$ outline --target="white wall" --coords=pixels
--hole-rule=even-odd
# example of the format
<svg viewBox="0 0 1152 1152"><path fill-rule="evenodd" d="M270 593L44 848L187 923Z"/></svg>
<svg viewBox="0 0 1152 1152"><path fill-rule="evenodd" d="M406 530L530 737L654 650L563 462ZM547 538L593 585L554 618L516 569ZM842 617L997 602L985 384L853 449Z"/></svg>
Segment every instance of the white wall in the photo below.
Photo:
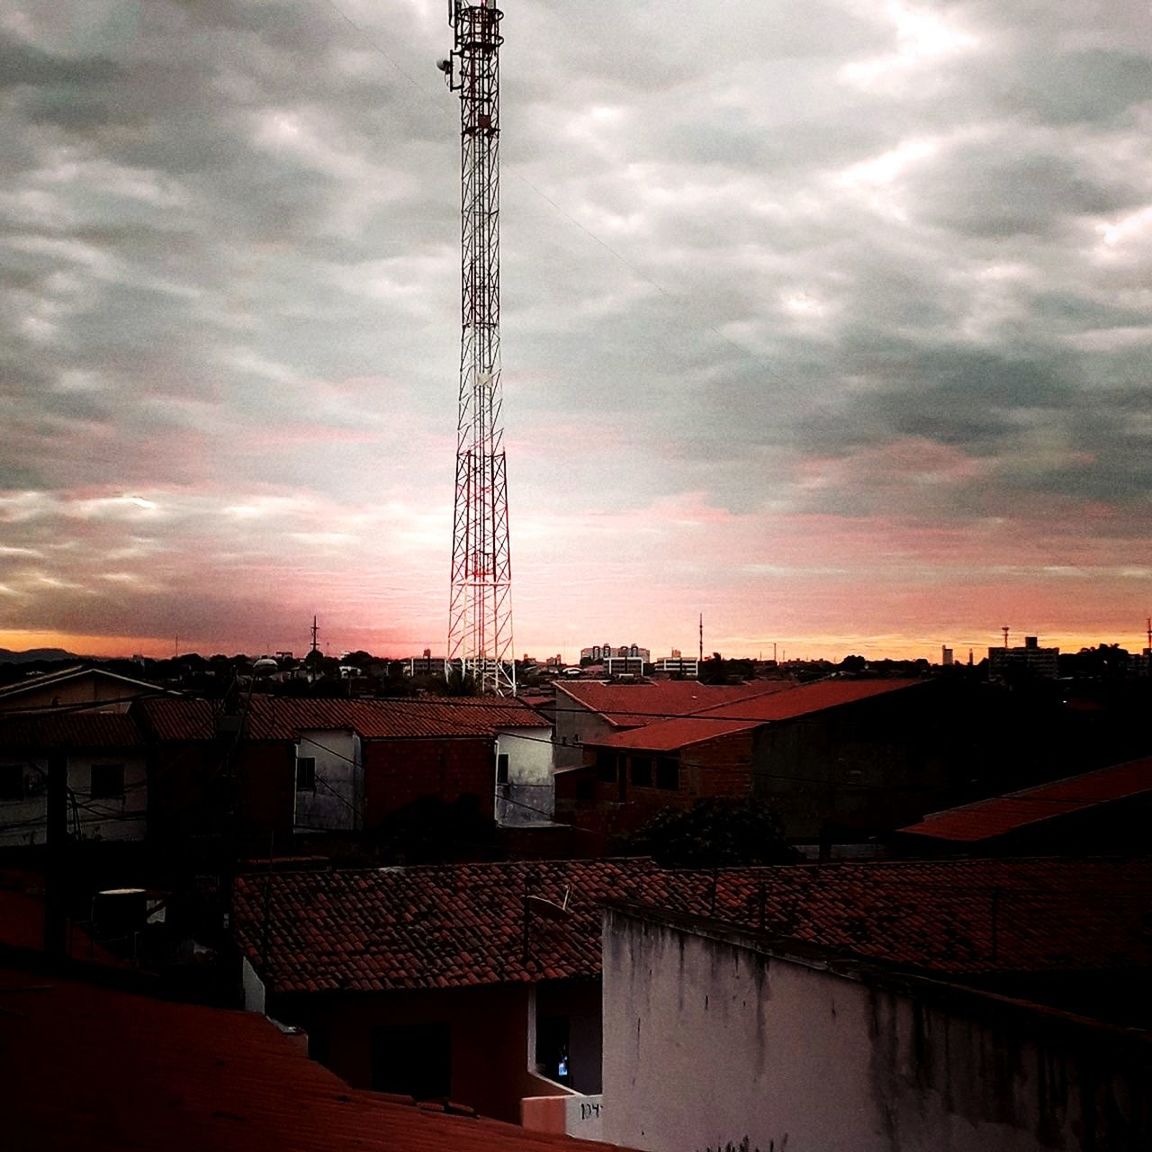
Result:
<svg viewBox="0 0 1152 1152"><path fill-rule="evenodd" d="M246 957L242 957L242 982L244 1010L264 1014L266 1005L266 993L265 986Z"/></svg>
<svg viewBox="0 0 1152 1152"><path fill-rule="evenodd" d="M554 810L553 751L548 730L541 728L506 729L497 735L495 753L509 755L509 786L503 794L497 788L496 821L502 824L540 823L551 820Z"/></svg>
<svg viewBox="0 0 1152 1152"><path fill-rule="evenodd" d="M749 1139L752 1149L805 1152L1037 1152L1042 1149L1145 1147L1130 1131L1104 1131L1148 1095L1147 1068L1111 1064L1089 1041L1103 1030L965 992L955 994L969 1008L961 1012L871 983L609 910L604 932L604 1140L656 1152L695 1152ZM1080 1144L1075 1132L1094 1129L1099 1145ZM1081 1100L1081 1084L1093 1084L1097 1097Z"/></svg>
<svg viewBox="0 0 1152 1152"><path fill-rule="evenodd" d="M70 793L67 815L68 830L73 832L78 819L82 839L111 841L143 840L147 833L147 773L144 755L119 752L96 753L81 752L69 754L67 762L67 777ZM37 757L8 756L3 763L23 763L26 794L23 800L0 801L0 847L45 844L47 837L47 782L48 760L46 755ZM91 766L95 764L122 764L124 768L124 791L121 797L91 797Z"/></svg>
<svg viewBox="0 0 1152 1152"><path fill-rule="evenodd" d="M351 730L327 729L301 733L297 746L297 757L313 757L315 761L316 791L296 791L295 825L300 828L331 830L354 830L361 827L363 810L363 777L361 743L358 735Z"/></svg>

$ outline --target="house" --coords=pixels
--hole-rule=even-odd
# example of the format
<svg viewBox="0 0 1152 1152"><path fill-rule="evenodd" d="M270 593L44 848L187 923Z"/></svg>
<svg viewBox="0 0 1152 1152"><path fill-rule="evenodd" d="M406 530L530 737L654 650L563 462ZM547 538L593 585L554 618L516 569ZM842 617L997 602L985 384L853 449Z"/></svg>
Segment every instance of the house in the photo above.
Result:
<svg viewBox="0 0 1152 1152"><path fill-rule="evenodd" d="M478 819L519 822L524 812L531 822L549 819L552 809L550 723L518 701L471 698L326 699L252 695L228 712L206 700L143 700L136 712L151 744L157 824L178 839L223 829L221 813L230 808L235 814L236 832L255 852L288 849L299 833L372 833L419 802L469 806Z"/></svg>
<svg viewBox="0 0 1152 1152"><path fill-rule="evenodd" d="M831 1152L1038 1152L1147 1147L1152 1139L1152 1016L1145 993L1152 954L1144 911L1152 861L987 860L778 868L757 894L721 875L715 913L708 917L649 904L613 904L604 918L603 1136L655 1152L733 1147Z"/></svg>
<svg viewBox="0 0 1152 1152"><path fill-rule="evenodd" d="M4 1085L4 1149L8 1152L82 1148L89 1152L120 1152L132 1148L163 1149L167 1152L253 1152L259 1148L303 1152L413 1152L595 1152L604 1146L480 1118L449 1101L418 1108L410 1099L357 1091L307 1056L305 1038L254 1014L158 1000L136 993L127 979L97 983L61 973L9 968L0 971L4 1002L0 1017L0 1076Z"/></svg>
<svg viewBox="0 0 1152 1152"><path fill-rule="evenodd" d="M584 763L583 746L619 732L641 727L669 718L687 716L718 705L770 694L793 687L788 681L762 681L739 685L705 685L692 681L616 683L587 680L555 684L556 695L551 714L554 726L555 766L557 770L581 767Z"/></svg>
<svg viewBox="0 0 1152 1152"><path fill-rule="evenodd" d="M86 842L143 841L147 835L148 795L146 749L134 722L121 712L51 710L46 713L0 713L0 848L45 845L48 837L48 784L51 770L57 766L66 779L67 827L70 836Z"/></svg>
<svg viewBox="0 0 1152 1152"><path fill-rule="evenodd" d="M0 712L24 712L55 708L112 712L126 712L133 701L143 696L173 694L156 685L117 674L98 667L77 666L36 676L0 689Z"/></svg>
<svg viewBox="0 0 1152 1152"><path fill-rule="evenodd" d="M446 1094L498 1119L518 1119L525 1098L579 1095L589 1114L598 1113L601 1051L600 905L608 899L641 899L704 913L715 906L716 878L712 872L671 872L642 859L486 863L341 871L249 874L236 880L232 923L243 963L246 1006L308 1031L311 1054L357 1087L435 1097ZM772 869L740 869L749 891Z"/></svg>
<svg viewBox="0 0 1152 1152"><path fill-rule="evenodd" d="M827 824L856 822L866 828L873 815L882 822L890 811L920 811L921 793L932 796L933 781L925 770L937 743L922 736L937 714L938 686L922 680L828 680L752 696L585 741L585 767L558 783L558 800L563 817L604 837L633 833L663 807L689 808L697 798L758 795L776 806L789 838L817 840Z"/></svg>
<svg viewBox="0 0 1152 1152"><path fill-rule="evenodd" d="M897 830L893 843L906 854L934 854L1008 855L1131 851L1140 854L1148 849L1148 830L1152 817L1152 758L1146 757L930 814L918 822Z"/></svg>

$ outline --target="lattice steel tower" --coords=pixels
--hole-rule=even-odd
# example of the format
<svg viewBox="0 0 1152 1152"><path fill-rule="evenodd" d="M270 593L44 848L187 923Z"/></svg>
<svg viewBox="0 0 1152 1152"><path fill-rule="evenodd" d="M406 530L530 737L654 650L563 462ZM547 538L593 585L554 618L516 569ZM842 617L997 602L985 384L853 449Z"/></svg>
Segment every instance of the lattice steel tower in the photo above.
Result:
<svg viewBox="0 0 1152 1152"><path fill-rule="evenodd" d="M449 23L454 31L454 46L449 60L439 62L451 90L460 93L462 206L461 337L455 495L447 667L450 673L472 677L485 694L514 694L515 678L511 613L511 579L505 454L503 441L499 314L499 106L498 57L502 14L491 0L449 0Z"/></svg>

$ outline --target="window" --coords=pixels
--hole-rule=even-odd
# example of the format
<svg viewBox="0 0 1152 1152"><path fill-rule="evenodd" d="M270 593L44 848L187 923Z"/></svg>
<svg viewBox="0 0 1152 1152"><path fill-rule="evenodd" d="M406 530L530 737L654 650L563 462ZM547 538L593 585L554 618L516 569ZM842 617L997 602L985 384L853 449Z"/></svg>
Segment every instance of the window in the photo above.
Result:
<svg viewBox="0 0 1152 1152"><path fill-rule="evenodd" d="M650 787L652 783L652 762L651 757L644 755L634 755L631 760L631 783L635 786Z"/></svg>
<svg viewBox="0 0 1152 1152"><path fill-rule="evenodd" d="M607 783L612 783L616 781L616 761L615 754L609 751L598 751L596 760L597 768L597 776L600 781Z"/></svg>
<svg viewBox="0 0 1152 1152"><path fill-rule="evenodd" d="M496 780L497 784L507 784L509 781L509 755L501 753L497 755L497 769Z"/></svg>
<svg viewBox="0 0 1152 1152"><path fill-rule="evenodd" d="M542 1015L537 1018L536 1049L535 1060L538 1070L545 1076L554 1081L565 1084L570 1083L569 1057L569 1019L565 1016Z"/></svg>
<svg viewBox="0 0 1152 1152"><path fill-rule="evenodd" d="M373 1090L410 1095L419 1101L448 1098L451 1094L451 1038L448 1023L434 1022L424 1024L387 1026L374 1029L372 1041L372 1086Z"/></svg>
<svg viewBox="0 0 1152 1152"><path fill-rule="evenodd" d="M296 776L296 791L316 792L316 786L315 757L298 757L296 763L297 767Z"/></svg>
<svg viewBox="0 0 1152 1152"><path fill-rule="evenodd" d="M109 763L91 765L90 786L90 798L95 799L122 799L124 795L124 765L120 763Z"/></svg>
<svg viewBox="0 0 1152 1152"><path fill-rule="evenodd" d="M0 764L0 801L18 801L25 799L24 784L24 770L22 764Z"/></svg>
<svg viewBox="0 0 1152 1152"><path fill-rule="evenodd" d="M674 757L660 757L657 762L656 771L656 787L662 789L679 790L679 761Z"/></svg>

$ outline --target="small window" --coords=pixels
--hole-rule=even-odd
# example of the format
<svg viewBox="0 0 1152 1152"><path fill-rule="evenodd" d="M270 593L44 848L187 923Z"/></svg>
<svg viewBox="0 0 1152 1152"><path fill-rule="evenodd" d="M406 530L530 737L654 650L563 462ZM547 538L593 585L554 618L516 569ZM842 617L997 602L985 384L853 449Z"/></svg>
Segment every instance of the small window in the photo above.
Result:
<svg viewBox="0 0 1152 1152"><path fill-rule="evenodd" d="M616 781L616 757L611 751L599 751L597 755L597 776L600 781L607 783L612 783Z"/></svg>
<svg viewBox="0 0 1152 1152"><path fill-rule="evenodd" d="M297 757L296 788L297 792L316 792L316 769L314 757Z"/></svg>
<svg viewBox="0 0 1152 1152"><path fill-rule="evenodd" d="M507 784L509 781L509 755L501 753L497 757L497 784Z"/></svg>
<svg viewBox="0 0 1152 1152"><path fill-rule="evenodd" d="M124 765L120 763L109 763L91 765L90 788L90 798L95 799L122 799L124 795Z"/></svg>
<svg viewBox="0 0 1152 1152"><path fill-rule="evenodd" d="M669 790L679 790L679 761L673 757L662 757L657 760L656 775L656 787Z"/></svg>
<svg viewBox="0 0 1152 1152"><path fill-rule="evenodd" d="M24 782L24 770L22 764L0 764L0 801L18 801L25 799Z"/></svg>

